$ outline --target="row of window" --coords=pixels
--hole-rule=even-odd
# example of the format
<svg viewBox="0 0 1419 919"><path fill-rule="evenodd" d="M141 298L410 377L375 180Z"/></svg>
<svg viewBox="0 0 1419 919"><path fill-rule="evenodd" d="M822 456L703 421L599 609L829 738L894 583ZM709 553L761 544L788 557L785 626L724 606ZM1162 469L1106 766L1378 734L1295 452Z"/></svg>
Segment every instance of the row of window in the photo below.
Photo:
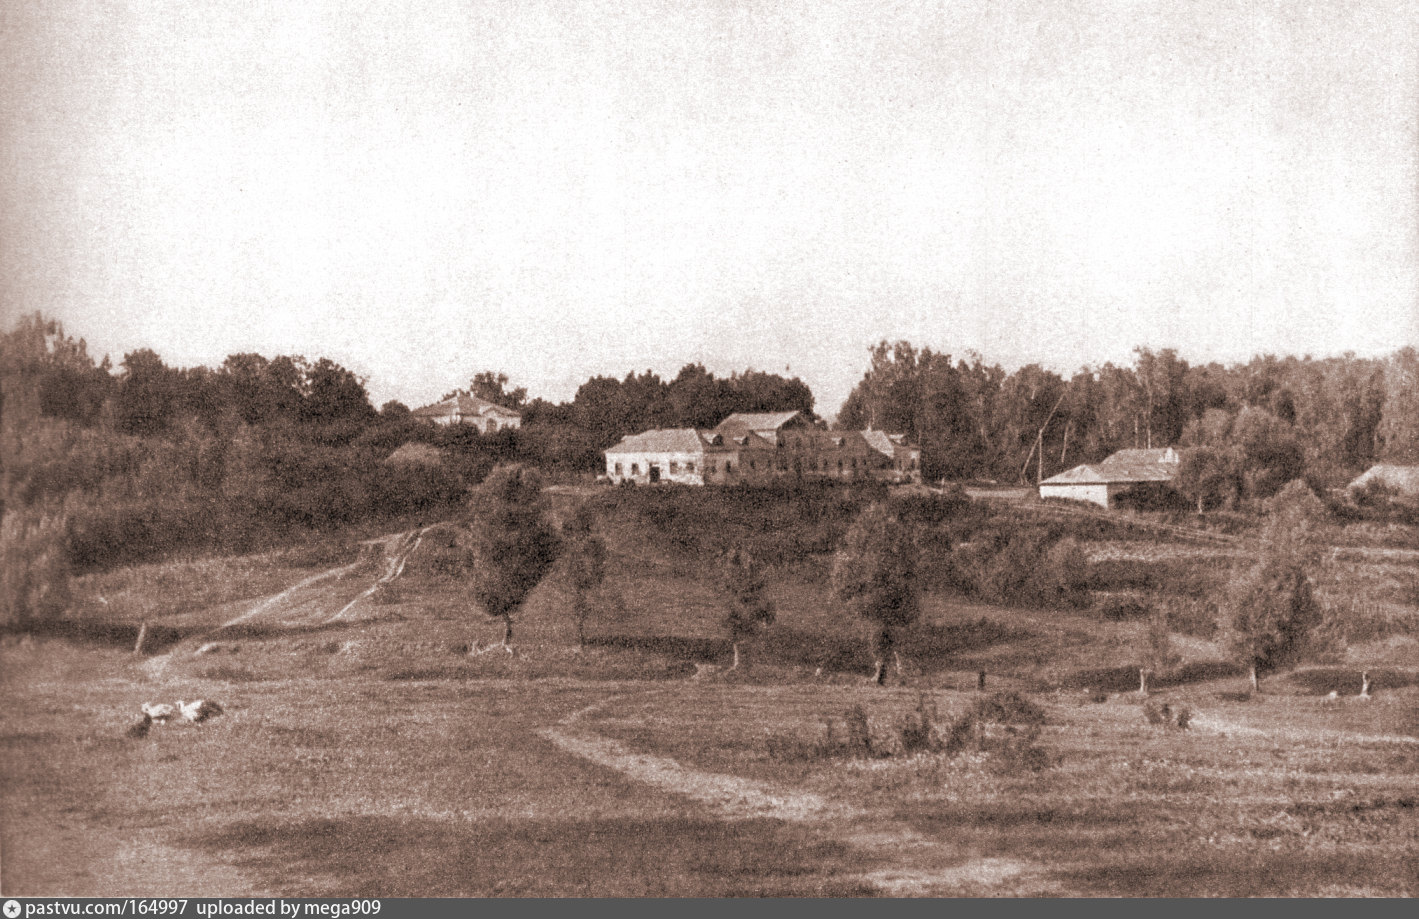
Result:
<svg viewBox="0 0 1419 919"><path fill-rule="evenodd" d="M857 458L852 458L846 466L843 459L836 460L837 473L841 474L850 469L856 471L859 465ZM681 463L672 460L668 462L668 470L671 475L681 472ZM712 460L707 463L706 472L710 474L717 474L718 464ZM829 460L821 459L817 470L826 474L829 470ZM618 476L625 475L623 463L617 461L614 465L614 473ZM629 463L631 476L640 475L640 463ZM687 462L683 464L684 473L695 473L695 462ZM724 463L724 472L731 475L734 471L733 462L727 459ZM777 464L777 468L782 471L788 471L790 465L787 461L780 459ZM757 470L757 460L749 459L750 470ZM774 468L774 464L771 460L765 466L769 469ZM811 471L813 465L809 463L806 468ZM868 465L864 461L863 468Z"/></svg>

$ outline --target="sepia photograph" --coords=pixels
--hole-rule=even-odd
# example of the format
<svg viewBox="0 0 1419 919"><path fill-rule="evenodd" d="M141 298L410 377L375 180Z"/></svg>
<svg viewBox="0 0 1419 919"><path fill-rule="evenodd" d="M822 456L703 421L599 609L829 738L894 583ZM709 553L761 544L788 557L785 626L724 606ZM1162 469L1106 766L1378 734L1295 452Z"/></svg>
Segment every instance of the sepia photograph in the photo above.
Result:
<svg viewBox="0 0 1419 919"><path fill-rule="evenodd" d="M138 915L214 917L267 898L337 898L341 916L378 916L385 898L1405 898L1419 895L1419 0L152 0L16 0L0 9L0 889L5 919L38 916L36 898L129 898ZM275 916L335 915L292 901ZM202 913L185 898L243 898Z"/></svg>

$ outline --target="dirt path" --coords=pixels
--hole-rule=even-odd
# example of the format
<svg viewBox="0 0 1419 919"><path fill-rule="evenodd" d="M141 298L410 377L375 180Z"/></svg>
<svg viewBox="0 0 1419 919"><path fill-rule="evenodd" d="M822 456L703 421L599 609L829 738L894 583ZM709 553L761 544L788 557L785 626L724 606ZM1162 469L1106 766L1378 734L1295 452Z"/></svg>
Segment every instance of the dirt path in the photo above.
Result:
<svg viewBox="0 0 1419 919"><path fill-rule="evenodd" d="M1238 735L1282 739L1290 743L1304 743L1325 746L1338 746L1344 744L1419 744L1419 737L1390 734L1364 734L1332 729L1306 728L1283 724L1270 728L1261 728L1223 719L1210 714L1200 714L1193 717L1189 726L1195 729L1222 735Z"/></svg>
<svg viewBox="0 0 1419 919"><path fill-rule="evenodd" d="M584 717L632 700L641 702L670 690L658 689L644 693L615 696L579 710L562 719L557 726L537 732L565 752L604 767L659 790L689 798L725 820L765 818L817 824L824 835L874 856L891 852L894 864L855 876L892 897L1000 894L1002 886L1013 885L1012 893L1042 897L1055 891L1042 879L1047 865L1020 860L979 857L949 842L925 836L903 822L891 819L870 819L869 813L811 793L791 790L765 782L692 768L669 757L634 752L621 743L595 734L578 725Z"/></svg>
<svg viewBox="0 0 1419 919"><path fill-rule="evenodd" d="M330 569L304 579L279 593L259 602L246 612L224 623L201 640L209 639L222 630L264 618L276 620L279 624L291 626L323 624L343 619L356 604L399 577L404 571L409 555L419 546L427 527L366 540L361 545L378 548L382 554L380 573L371 585L333 615L327 615L325 608L305 613L297 612L300 604L296 599L303 591L323 582L344 578L370 562L369 558L361 558L349 564Z"/></svg>
<svg viewBox="0 0 1419 919"><path fill-rule="evenodd" d="M219 640L226 629L257 624L294 628L327 625L346 618L356 605L399 577L405 569L409 555L418 547L427 527L364 540L362 546L377 547L381 555L380 572L371 585L348 602L337 613L330 614L327 582L337 581L352 575L372 561L367 557L314 574L256 603L245 612L200 635L192 637L145 661L143 667L150 676L161 677L175 655L195 647L200 651L207 643ZM314 602L312 609L301 608Z"/></svg>

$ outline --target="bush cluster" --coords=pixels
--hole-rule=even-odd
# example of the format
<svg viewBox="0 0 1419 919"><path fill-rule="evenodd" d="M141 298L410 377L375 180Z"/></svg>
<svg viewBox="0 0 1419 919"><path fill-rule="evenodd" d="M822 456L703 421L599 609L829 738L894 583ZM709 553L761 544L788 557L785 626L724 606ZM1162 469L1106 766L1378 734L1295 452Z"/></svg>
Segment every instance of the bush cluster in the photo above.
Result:
<svg viewBox="0 0 1419 919"><path fill-rule="evenodd" d="M949 558L949 580L958 591L989 602L1063 608L1087 606L1090 597L1089 562L1079 542L1070 537L1056 538L1047 528L1024 527L1019 529L995 528L976 534L972 541L956 548Z"/></svg>

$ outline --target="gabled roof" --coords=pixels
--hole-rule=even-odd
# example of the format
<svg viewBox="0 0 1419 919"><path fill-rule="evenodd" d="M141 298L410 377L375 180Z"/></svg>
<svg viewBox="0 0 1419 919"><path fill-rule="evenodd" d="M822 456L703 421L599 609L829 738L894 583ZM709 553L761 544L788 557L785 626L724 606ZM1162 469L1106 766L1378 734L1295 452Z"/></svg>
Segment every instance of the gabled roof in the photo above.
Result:
<svg viewBox="0 0 1419 919"><path fill-rule="evenodd" d="M1419 494L1419 466L1391 464L1376 464L1350 483L1349 488L1357 488L1362 487L1373 481L1377 481L1384 485L1406 494Z"/></svg>
<svg viewBox="0 0 1419 919"><path fill-rule="evenodd" d="M702 452L707 446L706 440L695 429L665 429L651 430L623 437L621 441L606 451L610 453L640 452L647 453L665 453L676 452L685 453Z"/></svg>
<svg viewBox="0 0 1419 919"><path fill-rule="evenodd" d="M861 432L863 437L871 447L889 456L893 456L895 452L895 445L891 437L884 431L870 429Z"/></svg>
<svg viewBox="0 0 1419 919"><path fill-rule="evenodd" d="M717 431L703 431L687 428L683 429L659 429L626 436L605 452L610 453L689 453L734 450L744 447L766 449L773 449L773 445L752 433L718 438L720 442L715 443Z"/></svg>
<svg viewBox="0 0 1419 919"><path fill-rule="evenodd" d="M1044 480L1041 484L1094 484L1148 482L1169 482L1175 477L1179 466L1179 455L1174 448L1158 449L1131 449L1118 451L1099 463L1081 465Z"/></svg>
<svg viewBox="0 0 1419 919"><path fill-rule="evenodd" d="M717 426L716 430L732 428L740 428L752 431L761 431L776 430L801 414L797 411L770 413L735 413L730 415Z"/></svg>
<svg viewBox="0 0 1419 919"><path fill-rule="evenodd" d="M437 403L414 410L411 414L421 417L440 417L456 414L461 416L486 415L496 415L506 417L521 417L519 412L464 393L459 393L454 396Z"/></svg>

